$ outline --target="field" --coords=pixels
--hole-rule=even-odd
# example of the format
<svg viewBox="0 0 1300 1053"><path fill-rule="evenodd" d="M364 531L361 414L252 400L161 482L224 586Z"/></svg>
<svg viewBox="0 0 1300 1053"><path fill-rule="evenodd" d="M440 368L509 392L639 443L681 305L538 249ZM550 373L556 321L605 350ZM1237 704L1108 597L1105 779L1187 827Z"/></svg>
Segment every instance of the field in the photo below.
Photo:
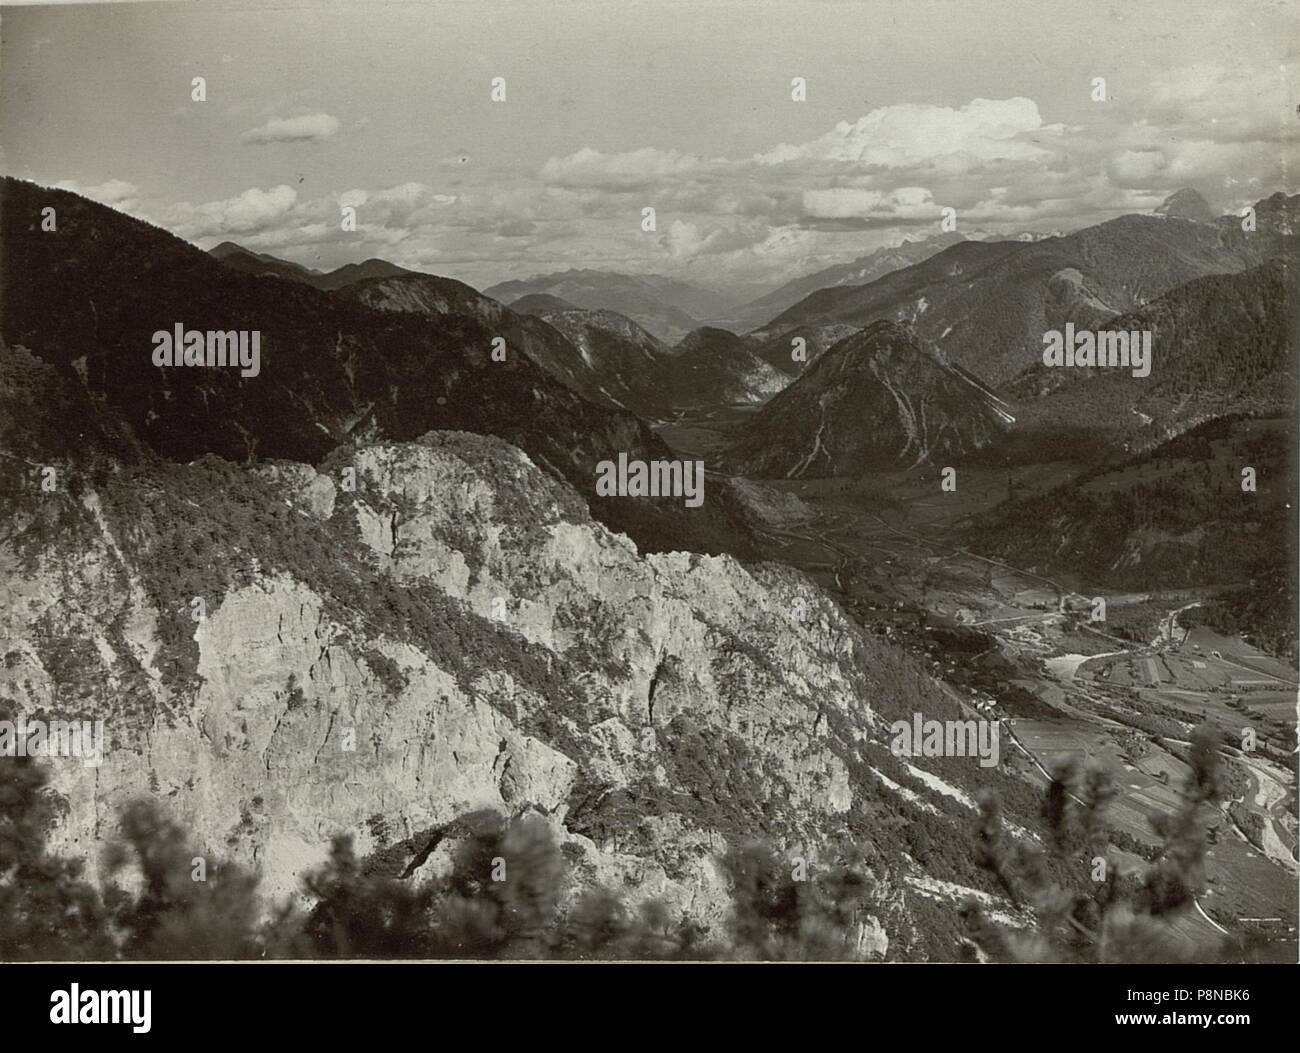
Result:
<svg viewBox="0 0 1300 1053"><path fill-rule="evenodd" d="M1226 806L1206 815L1211 838L1204 895L1176 921L1176 930L1190 941L1223 930L1264 939L1264 958L1296 961L1297 820L1294 760L1297 672L1241 639L1178 623L1179 615L1215 593L1215 588L1107 594L1105 620L1093 621L1091 593L1084 581L973 554L951 539L970 517L995 506L1013 489L1019 494L1046 491L1072 478L1078 466L1059 463L1012 468L961 468L956 492L941 492L938 469L813 480L745 480L743 490L759 524L768 557L801 567L870 631L881 633L924 656L959 698L986 697L1007 732L1003 742L1027 759L1023 777L1039 789L1065 763L1107 768L1119 790L1106 816L1121 843L1114 850L1138 866L1127 845L1153 852L1161 842L1152 821L1177 811L1188 767L1179 757L1194 727L1207 720L1218 726L1248 788L1232 806L1259 830L1248 836ZM718 450L746 415L732 409L660 426L660 435L686 452ZM936 632L972 633L980 654L936 647ZM1000 661L996 676L983 671L977 660L988 653ZM1248 726L1259 744L1248 754L1240 749Z"/></svg>

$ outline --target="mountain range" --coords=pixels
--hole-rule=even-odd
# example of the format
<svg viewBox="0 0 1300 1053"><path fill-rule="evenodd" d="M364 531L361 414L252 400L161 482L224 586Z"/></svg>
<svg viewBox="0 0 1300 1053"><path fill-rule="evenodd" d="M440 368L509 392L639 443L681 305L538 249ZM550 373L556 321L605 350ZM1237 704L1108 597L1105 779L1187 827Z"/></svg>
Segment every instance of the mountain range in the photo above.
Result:
<svg viewBox="0 0 1300 1053"><path fill-rule="evenodd" d="M1293 415L1225 416L1206 421L1159 446L1087 470L1076 478L1046 491L1013 496L992 511L973 517L965 526L962 539L975 551L1015 562L1027 570L1085 582L1088 588L1133 591L1221 585L1232 588L1229 602L1251 607L1251 616L1235 628L1256 635L1267 648L1294 658L1297 585L1296 540L1300 533L1295 494L1298 479L1295 455L1297 435ZM1243 465L1253 469L1255 489L1243 489Z"/></svg>
<svg viewBox="0 0 1300 1053"><path fill-rule="evenodd" d="M714 534L744 556L745 523L730 520L726 481L711 474L704 515L689 523L671 502L637 501L633 512L591 494L592 458L623 452L646 458L671 456L639 419L585 402L518 347L496 363L490 343L504 323L548 341L559 330L499 307L464 286L416 276L378 277L332 293L274 275L241 273L160 230L73 195L7 179L0 214L6 306L0 350L0 608L0 701L25 713L92 714L108 726L102 766L51 765L52 850L85 859L89 879L104 878L95 851L128 801L159 800L206 856L257 869L266 895L290 897L343 833L367 860L382 854L416 880L447 865L450 844L434 852L431 832L478 808L540 817L556 834L574 877L571 892L599 886L662 904L710 932L726 929L731 891L717 853L758 840L827 870L850 862L861 888L842 936L856 957L925 960L952 956L955 910L968 895L1011 925L1029 924L965 845L980 789L998 791L1024 837L1046 837L1035 799L1014 771L898 757L889 748L891 722L918 713L956 719L962 712L920 659L866 632L797 569L701 552ZM193 330L258 330L261 372L152 365L151 333L178 324ZM736 337L704 329L669 357L737 353ZM39 230L42 207L58 210L58 234Z"/></svg>
<svg viewBox="0 0 1300 1053"><path fill-rule="evenodd" d="M529 312L513 310L457 281L428 275L411 275L353 283L340 294L380 310L414 314L438 320L450 314L474 317L511 347L542 367L556 379L588 401L647 418L665 415L670 411L659 390L656 377L662 346L633 323L609 312L571 312L538 316ZM600 325L592 317L601 316Z"/></svg>
<svg viewBox="0 0 1300 1053"><path fill-rule="evenodd" d="M1295 535L1293 431L1264 415L1294 408L1293 198L1259 202L1257 231L1187 217L1197 204L1184 196L1160 216L1133 216L1044 242L959 242L866 284L820 289L781 314L821 319L813 330L781 322L747 338L696 322L681 304L650 310L654 281L633 279L627 301L661 327L571 293L602 284L588 271L502 302L463 283L374 261L322 275L237 249L207 254L159 229L72 194L6 178L0 186L0 458L0 704L28 713L95 714L109 726L103 766L51 765L52 844L102 877L94 852L127 801L161 801L206 854L258 869L268 894L289 897L344 833L368 867L380 857L416 881L447 871L453 849L436 832L480 808L536 817L557 836L576 891L607 887L719 933L727 926L731 880L718 860L757 840L822 877L853 867L838 936L859 959L950 960L967 946L965 902L1016 931L1036 923L971 846L989 832L980 794L991 790L1018 846L1048 845L1037 763L1022 745L988 769L965 758L903 757L891 748L893 722L970 716L933 661L895 641L913 616L896 604L876 635L803 571L764 559L745 494L761 487L723 474L801 479L937 466L1001 453L1011 438L1104 394L1117 413L1188 433L1117 461L1103 442L1087 451L1099 463L1044 494L1017 495L974 518L966 544L989 555L1132 589L1213 583L1287 590L1278 537ZM742 402L748 419L708 474L704 506L599 496L593 474L604 459L673 460L648 419ZM1034 368L1043 345L1032 325L1064 319L1154 330L1157 360L1144 381ZM153 365L153 334L182 329L259 333L261 371ZM820 351L794 378L761 356L803 331ZM1042 717L1045 705L1020 688L997 700L1005 717ZM1259 494L1240 490L1242 462L1259 469ZM41 231L41 209L54 206L58 231ZM1002 646L972 629L972 648Z"/></svg>
<svg viewBox="0 0 1300 1053"><path fill-rule="evenodd" d="M780 314L809 295L823 288L866 285L891 272L922 261L965 238L956 233L942 233L929 238L905 241L896 246L884 247L845 263L836 264L788 281L778 288L740 306L716 323L739 333L748 332ZM789 359L778 355L770 363L791 373Z"/></svg>
<svg viewBox="0 0 1300 1053"><path fill-rule="evenodd" d="M556 297L580 308L592 310L612 310L629 318L663 342L673 345L706 320L725 313L735 303L729 297L682 280L655 275L634 275L588 269L567 271L498 283L484 290L484 294L509 305L526 296L542 294Z"/></svg>
<svg viewBox="0 0 1300 1053"><path fill-rule="evenodd" d="M358 264L350 263L328 272L321 272L266 254L253 252L227 240L208 250L212 256L232 268L253 274L263 275L267 274L302 282L323 290L334 290L359 281L384 277L392 277L417 273L377 258L368 259Z"/></svg>
<svg viewBox="0 0 1300 1053"><path fill-rule="evenodd" d="M0 220L6 250L0 266L6 297L2 336L10 346L24 346L58 369L79 376L148 447L167 459L185 461L211 453L237 461L280 457L316 464L340 445L382 439L409 441L436 427L498 435L523 447L535 459L594 497L594 465L620 453L642 460L670 458L671 452L643 421L632 414L588 402L527 355L530 324L538 326L538 341L557 341L554 353L580 357L559 334L535 319L521 321L521 349L496 362L491 356L499 331L474 313L423 313L375 308L357 296L388 297L384 288L330 294L300 282L239 272L168 233L67 192L6 178ZM745 552L747 531L725 484L717 485L702 509L686 511L677 500L597 501L597 514L647 547ZM233 369L154 367L151 334L179 325L194 330L261 332L261 375L246 379ZM437 279L439 294L478 304L470 287ZM58 233L38 230L41 207L59 209ZM423 277L406 277L402 291L431 288Z"/></svg>
<svg viewBox="0 0 1300 1053"><path fill-rule="evenodd" d="M570 894L601 884L723 932L730 896L716 853L760 838L828 869L868 844L869 883L846 936L860 957L945 958L953 954L950 915L964 894L1020 919L962 842L973 817L965 804L985 784L1016 800L1016 775L895 758L888 748L889 721L916 711L948 718L959 711L914 657L863 632L797 570L681 551L646 555L592 519L577 492L497 437L441 430L412 441L347 446L315 466L281 459L242 466L213 456L178 465L145 450L133 464L105 458L104 447L44 448L68 411L109 422L112 410L71 377L19 350L0 346L0 448L58 467L61 487L42 495L34 473L5 471L0 540L1 697L23 710L94 711L110 729L103 766L55 765L50 786L62 805L51 845L68 853L99 837L107 815L140 796L162 800L206 854L259 869L266 894L283 898L325 857L331 832L350 834L361 858L382 853L416 881L445 867L452 844L430 856L429 832L477 808L541 816L556 833L575 876ZM945 875L942 896L919 895L933 870ZM1010 805L1015 821L1038 830L1041 820ZM343 465L357 469L355 490L339 485ZM190 619L192 598L206 600L205 619Z"/></svg>
<svg viewBox="0 0 1300 1053"><path fill-rule="evenodd" d="M1043 333L1072 322L1080 329L1093 328L1109 318L1140 308L1181 283L1214 274L1237 272L1295 252L1294 223L1300 198L1275 196L1255 206L1259 220L1256 231L1242 230L1240 217L1225 217L1213 223L1163 216L1128 215L1060 237L1036 242L962 242L866 285L824 289L815 292L749 335L765 358L788 362L791 338L806 338L810 359L852 330L881 319L911 323L922 337L951 352L952 359L995 386L1008 381L1041 358Z"/></svg>
<svg viewBox="0 0 1300 1053"><path fill-rule="evenodd" d="M1094 368L1058 369L1035 363L999 391L1014 406L1021 430L1032 433L1045 428L1092 432L1105 442L1135 450L1151 447L1204 420L1241 412L1288 415L1294 403L1297 378L1297 276L1294 259L1277 258L1238 273L1212 275L1180 284L1139 309L1104 322L1108 330L1152 332L1153 360L1150 376L1134 377L1128 369Z"/></svg>

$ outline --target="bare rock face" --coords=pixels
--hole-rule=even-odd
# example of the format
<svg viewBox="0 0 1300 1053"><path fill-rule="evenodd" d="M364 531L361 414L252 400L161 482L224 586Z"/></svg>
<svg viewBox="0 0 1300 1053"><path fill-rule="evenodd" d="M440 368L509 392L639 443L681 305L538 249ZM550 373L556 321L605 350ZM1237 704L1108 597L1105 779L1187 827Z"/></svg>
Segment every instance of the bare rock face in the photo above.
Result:
<svg viewBox="0 0 1300 1053"><path fill-rule="evenodd" d="M136 535L105 513L93 488L82 492L76 556L50 548L36 561L1 546L0 695L30 713L81 691L87 709L106 713L107 754L97 768L70 757L51 762L52 786L65 804L51 847L94 859L121 806L136 797L154 797L187 826L205 853L259 869L265 894L292 895L305 871L323 861L332 834L350 833L362 853L401 844L475 809L540 813L554 826L573 865L575 888L599 882L637 898L656 897L710 925L722 924L729 903L720 858L727 847L758 837L811 862L828 856L870 830L870 804L890 792L872 776L888 734L871 701L902 684L924 693L927 681L904 655L867 642L839 609L795 570L681 552L640 556L632 542L591 520L581 499L502 440L439 431L415 443L367 446L322 469L279 463L231 476L281 506L283 545L307 546L325 528L336 541L327 566L354 572L355 588L312 570L276 567L269 552L247 561L242 546L212 556L250 568L212 596L180 640L159 626L178 624L170 604L160 605ZM54 661L60 631L85 637L75 661ZM863 954L881 954L889 943L875 920L862 933ZM168 655L189 654L193 676L177 678ZM416 881L441 866L436 852L415 872ZM344 467L355 469L355 489L338 484Z"/></svg>

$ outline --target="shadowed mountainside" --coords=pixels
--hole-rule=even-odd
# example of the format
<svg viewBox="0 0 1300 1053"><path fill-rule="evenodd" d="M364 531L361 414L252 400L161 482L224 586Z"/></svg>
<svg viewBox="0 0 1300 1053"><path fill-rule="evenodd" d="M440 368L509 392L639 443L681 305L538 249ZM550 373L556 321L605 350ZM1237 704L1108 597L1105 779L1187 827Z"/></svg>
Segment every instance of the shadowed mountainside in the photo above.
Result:
<svg viewBox="0 0 1300 1053"><path fill-rule="evenodd" d="M524 448L536 460L593 498L596 463L625 451L633 459L671 458L671 452L639 418L585 401L518 350L501 363L490 358L496 332L477 317L461 314L426 315L374 309L349 296L323 292L298 282L243 274L164 231L67 192L6 178L0 220L6 250L0 267L5 295L3 337L11 346L23 345L103 398L143 442L166 458L186 461L210 452L236 461L280 457L317 464L339 445L381 439L410 440L435 427L497 435ZM700 509L684 509L679 499L595 500L596 514L647 548L750 553L747 528L725 482L717 481ZM233 368L154 367L152 334L180 323L188 329L261 332L260 375L246 378ZM39 230L40 209L58 208L58 232Z"/></svg>
<svg viewBox="0 0 1300 1053"><path fill-rule="evenodd" d="M323 290L339 289L355 282L384 277L393 277L417 273L381 259L372 258L362 262L346 264L330 272L322 272L283 260L269 254L253 252L227 240L207 251L230 268L257 275L271 275L301 282Z"/></svg>

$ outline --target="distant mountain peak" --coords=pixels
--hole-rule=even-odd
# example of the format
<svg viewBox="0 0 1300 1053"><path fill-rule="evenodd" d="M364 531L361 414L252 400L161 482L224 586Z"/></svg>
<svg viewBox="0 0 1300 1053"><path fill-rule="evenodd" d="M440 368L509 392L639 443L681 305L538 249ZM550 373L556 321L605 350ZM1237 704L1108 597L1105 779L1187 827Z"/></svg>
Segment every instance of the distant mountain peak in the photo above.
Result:
<svg viewBox="0 0 1300 1053"><path fill-rule="evenodd" d="M1217 216L1202 195L1194 189L1182 188L1166 198L1164 202L1153 211L1153 215L1204 223L1213 223Z"/></svg>
<svg viewBox="0 0 1300 1053"><path fill-rule="evenodd" d="M743 344L739 336L729 330L716 326L704 325L698 327L687 334L677 345L677 350L685 350L699 346L710 340L721 340L731 344Z"/></svg>
<svg viewBox="0 0 1300 1053"><path fill-rule="evenodd" d="M665 391L669 392L675 405L760 403L780 391L790 381L786 375L755 355L740 337L728 330L710 326L700 326L690 332L668 352L670 357L664 361L661 382Z"/></svg>
<svg viewBox="0 0 1300 1053"><path fill-rule="evenodd" d="M330 291L370 279L413 275L417 273L378 258L370 258L359 264L349 263L328 272L323 272L268 254L255 252L230 241L225 241L207 251L210 256L235 269L257 274L271 274L305 283L326 291Z"/></svg>
<svg viewBox="0 0 1300 1053"><path fill-rule="evenodd" d="M912 325L892 320L878 320L844 338L819 356L800 377L773 398L753 416L723 458L729 470L748 476L793 478L856 475L869 468L909 468L942 457L967 453L991 442L1012 419L1004 403L973 375L952 365L938 349L918 336Z"/></svg>
<svg viewBox="0 0 1300 1053"><path fill-rule="evenodd" d="M910 322L921 337L946 349L955 362L995 385L1005 383L1042 356L1042 333L1071 321L1086 328L1100 328L1104 319L1138 308L1179 284L1211 274L1237 272L1296 251L1289 232L1300 228L1300 197L1271 199L1257 207L1256 231L1243 230L1240 214L1213 218L1199 195L1193 192L1172 197L1165 214L1127 214L1066 235L1029 243L961 241L928 258L866 284L819 288L749 334L760 356L775 364L790 363L791 339L805 338L810 361L849 333L881 318ZM1187 219L1192 214L1211 222Z"/></svg>
<svg viewBox="0 0 1300 1053"><path fill-rule="evenodd" d="M542 294L557 298L583 310L610 310L627 317L665 343L672 344L700 325L702 319L720 317L734 302L722 294L686 281L654 274L631 274L572 268L567 271L502 282L484 289L484 294L509 306L526 296Z"/></svg>
<svg viewBox="0 0 1300 1053"><path fill-rule="evenodd" d="M549 312L567 312L583 310L570 302L554 295L543 293L530 293L512 302L510 308L517 313L539 314Z"/></svg>
<svg viewBox="0 0 1300 1053"><path fill-rule="evenodd" d="M256 252L227 239L208 251L211 256L229 265L238 267L242 264L244 269L250 269L250 261L265 265L265 269L273 273L282 273L288 276L318 276L321 272L270 254Z"/></svg>
<svg viewBox="0 0 1300 1053"><path fill-rule="evenodd" d="M236 252L248 252L243 247L231 241L227 240L220 243L209 250L209 254L219 259Z"/></svg>
<svg viewBox="0 0 1300 1053"><path fill-rule="evenodd" d="M866 285L891 272L922 261L950 246L966 240L965 235L949 232L909 238L898 244L881 247L847 262L834 264L796 278L739 307L722 321L738 332L747 332L772 319L807 296L823 288ZM783 352L769 359L778 368L785 369L789 360Z"/></svg>

